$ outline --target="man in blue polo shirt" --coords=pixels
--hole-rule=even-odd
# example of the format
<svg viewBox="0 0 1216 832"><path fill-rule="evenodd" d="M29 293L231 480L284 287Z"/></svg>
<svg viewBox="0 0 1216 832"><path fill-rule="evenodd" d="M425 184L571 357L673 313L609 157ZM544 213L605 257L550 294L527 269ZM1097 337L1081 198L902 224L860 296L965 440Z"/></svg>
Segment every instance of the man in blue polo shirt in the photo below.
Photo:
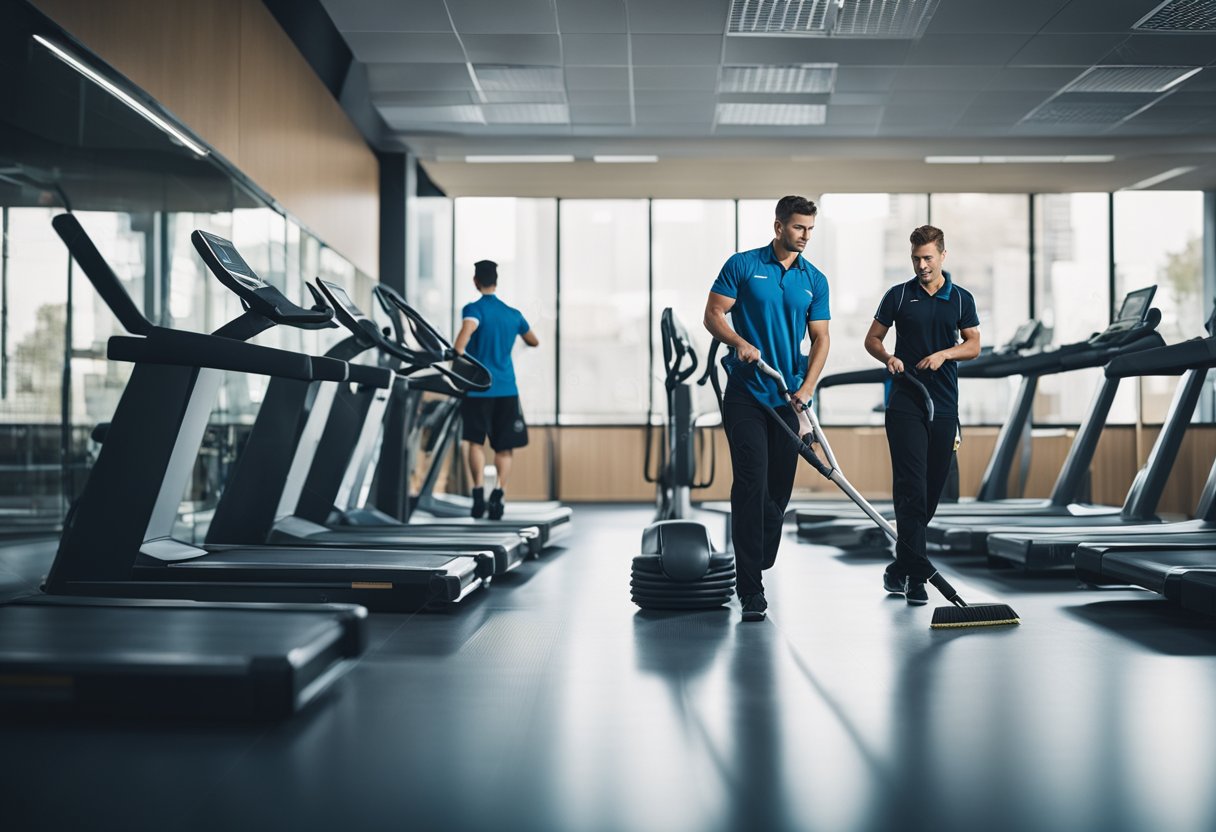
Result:
<svg viewBox="0 0 1216 832"><path fill-rule="evenodd" d="M973 294L953 282L943 268L946 256L943 231L928 225L915 229L910 236L915 277L890 288L882 298L865 339L865 349L894 375L912 366L933 399L935 415L931 423L922 394L911 385L897 382L892 389L884 418L893 472L893 498L897 529L896 558L884 573L883 587L891 594L904 594L909 604L924 605L928 599L924 584L934 571L926 555L926 527L934 515L955 454L958 425L957 361L973 359L980 354L979 320ZM892 325L896 328L895 353L889 354L882 342Z"/></svg>
<svg viewBox="0 0 1216 832"><path fill-rule="evenodd" d="M472 517L481 518L488 511L489 519L502 519L504 512L504 493L513 460L513 450L528 444L527 429L520 405L511 353L517 337L533 348L540 342L521 312L497 298L497 263L487 260L474 263L474 284L481 296L479 300L465 305L462 311L462 325L454 344L456 352L465 352L482 363L491 372L492 384L486 391L468 393L461 405L463 428L462 438L466 442L468 463L472 484ZM495 453L496 485L487 504L484 493L485 443L488 436Z"/></svg>
<svg viewBox="0 0 1216 832"><path fill-rule="evenodd" d="M725 263L709 294L703 323L712 335L732 349L725 361L730 377L723 397L724 425L731 453L733 476L731 495L733 538L737 568L737 587L745 621L763 621L767 607L761 573L775 563L785 511L791 494L798 455L790 436L770 420L769 405L797 432L799 419L796 411L808 408L829 351L829 291L826 276L802 257L816 219L817 205L801 196L785 196L777 203L774 223L775 239L764 247L735 254ZM760 358L780 372L793 396L784 402L774 381L755 370L754 363ZM801 345L808 332L811 340L808 358L802 356Z"/></svg>

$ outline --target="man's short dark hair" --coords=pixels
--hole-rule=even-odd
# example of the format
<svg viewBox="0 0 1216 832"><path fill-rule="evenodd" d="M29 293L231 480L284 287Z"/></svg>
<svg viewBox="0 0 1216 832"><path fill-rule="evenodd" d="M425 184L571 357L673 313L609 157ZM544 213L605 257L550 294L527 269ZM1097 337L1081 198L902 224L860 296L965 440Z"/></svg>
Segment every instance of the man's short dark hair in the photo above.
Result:
<svg viewBox="0 0 1216 832"><path fill-rule="evenodd" d="M485 287L496 286L498 277L497 272L497 263L489 260L482 260L474 263L474 279L476 284L481 287Z"/></svg>
<svg viewBox="0 0 1216 832"><path fill-rule="evenodd" d="M945 247L944 238L944 234L942 230L930 225L925 225L915 229L911 234L909 239L914 247L920 247L931 243L935 244L939 252L944 251Z"/></svg>
<svg viewBox="0 0 1216 832"><path fill-rule="evenodd" d="M785 224L792 215L816 216L818 210L815 203L801 196L789 195L781 198L776 205L775 217L778 222Z"/></svg>

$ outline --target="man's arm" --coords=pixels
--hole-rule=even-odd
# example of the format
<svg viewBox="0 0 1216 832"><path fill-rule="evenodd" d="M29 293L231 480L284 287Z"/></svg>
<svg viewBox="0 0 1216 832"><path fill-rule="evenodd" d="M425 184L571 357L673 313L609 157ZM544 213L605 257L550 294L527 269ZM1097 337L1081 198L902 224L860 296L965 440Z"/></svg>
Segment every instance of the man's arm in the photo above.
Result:
<svg viewBox="0 0 1216 832"><path fill-rule="evenodd" d="M710 292L708 298L702 323L712 336L729 347L734 348L738 357L745 362L754 362L760 358L759 350L747 342L732 329L725 316L734 305L736 299Z"/></svg>
<svg viewBox="0 0 1216 832"><path fill-rule="evenodd" d="M479 325L479 321L474 318L463 318L462 325L453 345L455 352L462 355L472 335Z"/></svg>
<svg viewBox="0 0 1216 832"><path fill-rule="evenodd" d="M535 347L539 346L539 340L533 330L529 329L519 337L530 347Z"/></svg>
<svg viewBox="0 0 1216 832"><path fill-rule="evenodd" d="M799 400L805 403L813 396L830 349L829 320L816 320L808 322L808 330L811 340L806 373L803 383L795 394Z"/></svg>
<svg viewBox="0 0 1216 832"><path fill-rule="evenodd" d="M981 346L980 331L978 327L961 329L962 342L952 347L927 356L916 365L918 369L938 370L946 360L960 361L974 359L980 354Z"/></svg>
<svg viewBox="0 0 1216 832"><path fill-rule="evenodd" d="M889 331L889 327L874 319L871 324L864 341L864 346L867 352L878 361L885 364L889 372L893 374L905 371L902 361L886 351L883 342L886 335Z"/></svg>

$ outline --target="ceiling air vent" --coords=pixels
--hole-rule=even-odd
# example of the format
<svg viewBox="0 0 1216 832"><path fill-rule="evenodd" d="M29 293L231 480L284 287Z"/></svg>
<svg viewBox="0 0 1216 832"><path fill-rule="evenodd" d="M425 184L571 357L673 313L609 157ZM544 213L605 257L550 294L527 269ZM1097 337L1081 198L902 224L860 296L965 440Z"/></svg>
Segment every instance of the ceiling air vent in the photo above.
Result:
<svg viewBox="0 0 1216 832"><path fill-rule="evenodd" d="M1095 66L1088 69L1062 89L1063 92L1132 93L1156 93L1163 92L1200 71L1200 67L1152 66Z"/></svg>
<svg viewBox="0 0 1216 832"><path fill-rule="evenodd" d="M1113 126L1129 118L1146 106L1142 100L1104 102L1082 101L1067 101L1056 98L1048 101L1036 108L1023 119L1023 124L1055 125Z"/></svg>
<svg viewBox="0 0 1216 832"><path fill-rule="evenodd" d="M1168 0L1151 11L1132 26L1135 30L1159 32L1185 32L1216 31L1216 0Z"/></svg>
<svg viewBox="0 0 1216 832"><path fill-rule="evenodd" d="M718 92L723 93L792 94L825 94L833 91L838 64L805 64L780 66L723 66Z"/></svg>
<svg viewBox="0 0 1216 832"><path fill-rule="evenodd" d="M922 36L940 0L732 0L727 31L728 35L786 35L910 39Z"/></svg>
<svg viewBox="0 0 1216 832"><path fill-rule="evenodd" d="M807 126L824 124L826 116L826 105L792 104L734 103L718 103L715 122L719 125L744 126Z"/></svg>
<svg viewBox="0 0 1216 832"><path fill-rule="evenodd" d="M564 104L515 104L486 104L481 106L488 124L514 124L527 125L566 124L570 122L569 107Z"/></svg>

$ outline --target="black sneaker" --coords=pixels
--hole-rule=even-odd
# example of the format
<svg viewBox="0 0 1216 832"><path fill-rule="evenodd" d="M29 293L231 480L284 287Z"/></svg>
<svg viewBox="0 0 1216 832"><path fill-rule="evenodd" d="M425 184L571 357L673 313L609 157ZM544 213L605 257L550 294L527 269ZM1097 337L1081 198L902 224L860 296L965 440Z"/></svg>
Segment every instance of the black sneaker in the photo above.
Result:
<svg viewBox="0 0 1216 832"><path fill-rule="evenodd" d="M503 500L504 494L503 490L496 488L491 493L488 504L488 517L492 520L502 520L505 511L505 508Z"/></svg>
<svg viewBox="0 0 1216 832"><path fill-rule="evenodd" d="M883 577L883 589L888 593L894 595L902 595L905 593L906 579L890 572L884 572Z"/></svg>
<svg viewBox="0 0 1216 832"><path fill-rule="evenodd" d="M767 603L763 592L753 594L740 598L742 606L742 620L746 622L754 622L763 621L766 616Z"/></svg>
<svg viewBox="0 0 1216 832"><path fill-rule="evenodd" d="M924 581L915 581L909 578L905 584L905 594L906 600L909 605L924 605L928 603L928 595L926 590Z"/></svg>
<svg viewBox="0 0 1216 832"><path fill-rule="evenodd" d="M483 487L472 488L471 494L472 498L471 517L478 520L484 516L486 509L486 505Z"/></svg>

